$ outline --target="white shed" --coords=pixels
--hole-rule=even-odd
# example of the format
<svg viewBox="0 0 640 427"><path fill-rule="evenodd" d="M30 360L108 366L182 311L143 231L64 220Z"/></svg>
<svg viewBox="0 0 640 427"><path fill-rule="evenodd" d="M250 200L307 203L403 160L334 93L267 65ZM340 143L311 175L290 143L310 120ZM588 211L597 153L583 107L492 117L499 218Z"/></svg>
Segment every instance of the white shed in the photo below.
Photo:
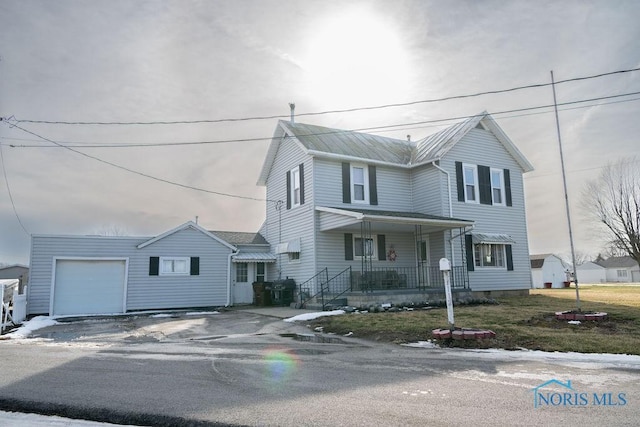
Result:
<svg viewBox="0 0 640 427"><path fill-rule="evenodd" d="M543 254L539 255L530 255L533 288L543 288L545 283L551 283L553 288L559 288L564 287L564 282L567 281L567 277L568 267L561 258L553 254Z"/></svg>
<svg viewBox="0 0 640 427"><path fill-rule="evenodd" d="M602 283L606 282L606 269L602 266L594 262L589 261L577 266L576 270L577 276L579 283Z"/></svg>

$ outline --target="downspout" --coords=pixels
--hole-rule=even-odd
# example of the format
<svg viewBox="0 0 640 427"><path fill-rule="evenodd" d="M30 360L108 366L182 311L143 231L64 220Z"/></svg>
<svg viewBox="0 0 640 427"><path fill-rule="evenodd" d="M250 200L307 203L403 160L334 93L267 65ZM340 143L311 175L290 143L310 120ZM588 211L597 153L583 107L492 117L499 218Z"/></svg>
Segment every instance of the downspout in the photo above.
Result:
<svg viewBox="0 0 640 427"><path fill-rule="evenodd" d="M452 205L452 199L451 180L449 172L440 167L434 160L431 164L437 169L445 174L447 178L448 195L449 213L449 218L453 218ZM451 265L455 267L454 256L454 248L453 239L450 239L449 244L450 242L451 260Z"/></svg>
<svg viewBox="0 0 640 427"><path fill-rule="evenodd" d="M232 257L240 252L238 249L234 249L228 256L228 261L227 282L227 300L225 306L226 307L232 306L231 305L231 273Z"/></svg>

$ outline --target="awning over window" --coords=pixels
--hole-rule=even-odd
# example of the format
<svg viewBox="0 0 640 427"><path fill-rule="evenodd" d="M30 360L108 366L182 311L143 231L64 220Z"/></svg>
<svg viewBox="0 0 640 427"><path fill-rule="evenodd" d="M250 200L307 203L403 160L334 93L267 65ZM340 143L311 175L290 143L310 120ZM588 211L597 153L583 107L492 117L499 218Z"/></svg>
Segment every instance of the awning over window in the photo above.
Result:
<svg viewBox="0 0 640 427"><path fill-rule="evenodd" d="M281 243L276 246L276 254L293 253L299 253L300 251L300 239L295 239L288 242Z"/></svg>
<svg viewBox="0 0 640 427"><path fill-rule="evenodd" d="M513 244L516 242L509 235L505 234L476 233L472 233L472 240L474 244Z"/></svg>
<svg viewBox="0 0 640 427"><path fill-rule="evenodd" d="M237 263L259 262L268 263L273 263L276 261L276 257L273 253L267 252L252 252L254 253L246 252L242 252L237 254L232 257L232 262Z"/></svg>

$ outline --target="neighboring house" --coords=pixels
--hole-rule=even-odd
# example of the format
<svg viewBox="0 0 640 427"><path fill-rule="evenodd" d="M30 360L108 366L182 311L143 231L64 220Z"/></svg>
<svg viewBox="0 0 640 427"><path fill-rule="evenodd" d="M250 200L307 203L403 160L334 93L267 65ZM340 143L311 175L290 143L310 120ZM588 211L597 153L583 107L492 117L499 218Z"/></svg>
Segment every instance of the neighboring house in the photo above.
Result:
<svg viewBox="0 0 640 427"><path fill-rule="evenodd" d="M343 293L352 304L364 290L384 295L399 294L395 299L424 298L425 292L444 289L438 259L445 257L451 261L453 287L459 290L486 292L527 290L532 286L526 227L523 174L534 169L486 111L417 142L283 121L278 123L257 183L266 187L266 221L260 231L278 255L277 263L268 265L269 276L295 278L304 297L327 291L334 295Z"/></svg>
<svg viewBox="0 0 640 427"><path fill-rule="evenodd" d="M620 282L624 283L635 282L640 282L640 268L637 262L632 258L628 256L624 256L620 257L612 257L596 262L606 269L606 282Z"/></svg>
<svg viewBox="0 0 640 427"><path fill-rule="evenodd" d="M29 267L19 264L15 264L0 268L0 279L19 279L19 293L22 294L24 286L28 283Z"/></svg>
<svg viewBox="0 0 640 427"><path fill-rule="evenodd" d="M606 269L602 266L596 263L591 261L587 261L582 264L577 266L576 271L577 276L579 283L602 283L606 282Z"/></svg>
<svg viewBox="0 0 640 427"><path fill-rule="evenodd" d="M110 314L138 310L167 309L221 306L230 305L233 299L231 288L231 258L238 248L190 221L176 228L154 237L59 236L43 235L32 235L31 250L30 281L27 290L28 299L27 314L32 315L38 314L61 315Z"/></svg>
<svg viewBox="0 0 640 427"><path fill-rule="evenodd" d="M543 288L545 283L552 283L551 288L559 288L564 287L564 282L568 280L568 274L569 268L560 257L553 254L542 254L538 255L531 255L530 258L533 288Z"/></svg>

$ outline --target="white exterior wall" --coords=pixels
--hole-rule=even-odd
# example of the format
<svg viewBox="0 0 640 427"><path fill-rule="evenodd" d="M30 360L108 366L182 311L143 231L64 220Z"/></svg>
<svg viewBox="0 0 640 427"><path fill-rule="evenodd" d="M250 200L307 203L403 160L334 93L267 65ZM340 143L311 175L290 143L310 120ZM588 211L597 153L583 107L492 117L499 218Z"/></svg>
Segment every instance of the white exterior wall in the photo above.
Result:
<svg viewBox="0 0 640 427"><path fill-rule="evenodd" d="M315 252L314 207L314 163L291 138L286 138L281 143L266 182L266 191L267 199L271 201L281 200L282 204L280 212L276 208L275 203L267 202L266 219L262 234L271 245L273 252L279 243L300 239L301 249L299 260L289 261L289 256L285 254L278 255L276 264L267 264L267 273L270 280L289 277L294 279L297 285L316 274ZM286 210L286 172L300 164L304 164L304 204Z"/></svg>
<svg viewBox="0 0 640 427"><path fill-rule="evenodd" d="M601 266L589 261L582 264L577 267L576 270L577 277L580 284L587 283L602 283L606 282L606 272L605 268Z"/></svg>
<svg viewBox="0 0 640 427"><path fill-rule="evenodd" d="M529 289L532 285L532 281L528 245L522 170L516 161L498 140L488 131L473 128L453 147L441 161L440 166L450 173L452 181L453 217L475 221L474 232L508 234L515 240L512 249L514 270L478 268L469 272L470 288L475 291ZM467 203L458 201L457 193L455 161L501 169L509 169L512 195L512 206L498 206ZM455 238L454 250L456 260L462 260L461 243Z"/></svg>
<svg viewBox="0 0 640 427"><path fill-rule="evenodd" d="M413 209L418 212L434 215L449 217L448 191L446 174L431 165L425 165L417 168L412 171L413 188L412 196L413 200ZM455 174L450 177L452 189L456 185Z"/></svg>
<svg viewBox="0 0 640 427"><path fill-rule="evenodd" d="M31 271L28 289L28 302L27 313L32 314L44 314L49 313L54 258L128 258L126 310L200 307L225 305L227 296L227 262L231 249L196 230L186 229L177 232L141 249L136 246L150 239L134 237L35 236L32 237L31 254ZM200 274L196 276L149 276L149 259L153 256L200 257Z"/></svg>

